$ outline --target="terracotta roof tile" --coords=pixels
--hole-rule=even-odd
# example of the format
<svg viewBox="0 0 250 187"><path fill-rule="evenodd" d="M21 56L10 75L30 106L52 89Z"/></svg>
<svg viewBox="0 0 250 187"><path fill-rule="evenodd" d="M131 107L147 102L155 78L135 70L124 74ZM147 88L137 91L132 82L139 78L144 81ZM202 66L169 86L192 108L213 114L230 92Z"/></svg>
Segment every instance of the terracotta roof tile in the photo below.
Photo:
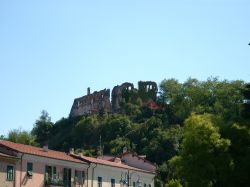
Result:
<svg viewBox="0 0 250 187"><path fill-rule="evenodd" d="M11 158L15 158L16 160L17 157L11 155L5 154L0 152L0 156Z"/></svg>
<svg viewBox="0 0 250 187"><path fill-rule="evenodd" d="M156 167L156 164L153 163L148 160L147 160L142 156L136 155L126 152L127 153L123 153L122 156L122 157L126 155L131 155L138 158L138 159L142 159L145 163L146 162L151 165L155 167Z"/></svg>
<svg viewBox="0 0 250 187"><path fill-rule="evenodd" d="M77 159L63 152L56 151L52 150L44 151L43 148L35 147L33 146L20 144L2 140L1 142L0 140L0 146L4 146L5 147L18 152L23 153L40 156L45 157L62 160L74 162L81 163L86 163L79 159Z"/></svg>
<svg viewBox="0 0 250 187"><path fill-rule="evenodd" d="M84 163L88 162L89 163L93 163L110 166L112 167L116 167L120 168L133 170L138 171L149 173L155 173L151 171L144 170L126 165L122 163L118 163L110 161L100 159L91 157L75 155L73 154L70 155L63 152L55 151L51 150L45 151L41 148L28 145L19 144L8 141L6 141L2 140L1 142L0 140L0 146L2 146L15 151L18 152L23 153L40 156L45 157L62 160L80 163Z"/></svg>
<svg viewBox="0 0 250 187"><path fill-rule="evenodd" d="M113 167L116 167L126 169L138 171L149 173L155 173L151 171L144 170L137 168L126 165L122 163L118 163L110 161L100 159L91 157L83 156L78 156L81 158L85 161L98 164L105 165Z"/></svg>

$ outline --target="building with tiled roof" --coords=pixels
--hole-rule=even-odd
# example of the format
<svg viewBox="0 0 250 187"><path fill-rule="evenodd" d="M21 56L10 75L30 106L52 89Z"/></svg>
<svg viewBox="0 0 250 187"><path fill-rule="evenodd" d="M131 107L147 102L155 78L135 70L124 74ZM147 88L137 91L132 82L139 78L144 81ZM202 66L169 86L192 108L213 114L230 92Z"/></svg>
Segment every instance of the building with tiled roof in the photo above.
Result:
<svg viewBox="0 0 250 187"><path fill-rule="evenodd" d="M45 146L42 148L36 147L28 145L19 144L8 141L0 141L0 145L1 147L5 147L12 151L26 154L38 156L48 158L73 162L80 163L84 163L84 162L78 159L76 159L68 154L63 152L56 151L48 149L49 148Z"/></svg>
<svg viewBox="0 0 250 187"><path fill-rule="evenodd" d="M9 187L13 187L14 185L14 181L9 179L13 178L14 170L14 166L18 159L14 156L13 156L6 154L0 152L0 186ZM7 174L8 172L8 176Z"/></svg>
<svg viewBox="0 0 250 187"><path fill-rule="evenodd" d="M16 162L7 164L6 169L7 172L5 180L13 181L15 187L39 187L57 185L62 185L66 186L71 187L74 181L75 186L83 186L83 173L85 173L87 168L89 164L83 161L84 160L77 159L63 152L56 151L50 150L46 147L41 148L27 145L19 144L8 141L0 141L0 150L1 154L16 158ZM72 174L74 174L78 177L73 178Z"/></svg>
<svg viewBox="0 0 250 187"><path fill-rule="evenodd" d="M0 174L0 184L7 183L6 187L14 186L17 187L43 187L47 186L50 187L54 186L77 187L123 187L127 186L140 187L154 187L154 182L155 170L148 170L148 168L142 168L125 164L118 159L115 159L111 161L79 155L75 155L74 153L67 153L51 150L46 147L41 148L27 145L19 144L7 141L0 141L0 160L1 166L5 167L5 172L2 178ZM7 163L6 159L12 160Z"/></svg>

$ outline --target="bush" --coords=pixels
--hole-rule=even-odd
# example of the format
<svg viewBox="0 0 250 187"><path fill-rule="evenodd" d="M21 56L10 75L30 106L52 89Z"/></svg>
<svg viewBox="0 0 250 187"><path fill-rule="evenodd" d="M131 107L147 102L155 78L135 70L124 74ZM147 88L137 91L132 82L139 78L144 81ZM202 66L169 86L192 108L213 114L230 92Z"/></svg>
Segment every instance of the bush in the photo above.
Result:
<svg viewBox="0 0 250 187"><path fill-rule="evenodd" d="M166 185L166 187L183 187L180 181L181 180L176 179L172 179L168 181Z"/></svg>

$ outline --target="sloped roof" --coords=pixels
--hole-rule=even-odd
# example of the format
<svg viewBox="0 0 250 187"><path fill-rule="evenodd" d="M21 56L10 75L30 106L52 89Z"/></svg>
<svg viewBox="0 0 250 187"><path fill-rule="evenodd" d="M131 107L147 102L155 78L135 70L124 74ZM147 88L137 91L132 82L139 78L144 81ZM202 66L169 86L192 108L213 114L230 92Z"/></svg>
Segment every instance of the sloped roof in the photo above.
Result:
<svg viewBox="0 0 250 187"><path fill-rule="evenodd" d="M110 161L114 161L116 157L116 156L107 155L104 155L96 157L99 159Z"/></svg>
<svg viewBox="0 0 250 187"><path fill-rule="evenodd" d="M117 167L119 168L132 170L144 172L149 173L155 173L151 171L144 170L137 168L126 165L122 163L118 163L106 160L90 157L84 156L80 155L82 156L74 155L77 156L87 162L99 164L113 167Z"/></svg>
<svg viewBox="0 0 250 187"><path fill-rule="evenodd" d="M11 155L5 154L0 152L0 157L3 156L1 157L6 157L10 158L17 159L17 157Z"/></svg>
<svg viewBox="0 0 250 187"><path fill-rule="evenodd" d="M85 162L79 159L73 157L63 152L56 151L52 150L44 151L43 148L36 147L28 145L26 145L15 143L8 141L1 140L0 142L0 146L10 149L17 152L29 154L38 156L50 158L67 161L75 162L84 164Z"/></svg>
<svg viewBox="0 0 250 187"><path fill-rule="evenodd" d="M147 163L155 167L156 167L156 165L148 160L144 158L146 157L144 156L142 156L134 154L127 152L125 153L123 153L122 156L123 157L127 155L133 155L131 156L136 157L139 159L137 160L142 160Z"/></svg>
<svg viewBox="0 0 250 187"><path fill-rule="evenodd" d="M125 169L133 170L138 171L149 173L155 173L151 171L144 170L126 165L122 163L118 163L110 161L100 159L91 157L75 155L76 154L65 154L67 153L52 150L44 151L43 148L36 147L28 145L21 144L15 143L9 141L1 140L0 142L0 146L12 150L16 152L28 154L33 155L50 158L61 160L69 161L83 164L90 163L100 164L103 165ZM6 155L6 154L1 153L1 154Z"/></svg>

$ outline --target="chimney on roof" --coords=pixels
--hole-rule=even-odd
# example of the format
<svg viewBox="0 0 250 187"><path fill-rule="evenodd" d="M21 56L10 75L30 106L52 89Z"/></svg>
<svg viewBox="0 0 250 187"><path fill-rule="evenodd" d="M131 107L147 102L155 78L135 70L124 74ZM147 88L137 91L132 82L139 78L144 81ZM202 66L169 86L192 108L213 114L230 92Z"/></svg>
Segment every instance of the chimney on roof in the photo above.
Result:
<svg viewBox="0 0 250 187"><path fill-rule="evenodd" d="M115 164L116 163L121 163L121 159L117 157L114 159Z"/></svg>
<svg viewBox="0 0 250 187"><path fill-rule="evenodd" d="M70 148L69 152L70 154L74 154L74 148Z"/></svg>
<svg viewBox="0 0 250 187"><path fill-rule="evenodd" d="M127 153L128 151L127 147L124 147L123 150L123 154Z"/></svg>
<svg viewBox="0 0 250 187"><path fill-rule="evenodd" d="M43 146L43 150L44 152L48 152L48 144L47 144Z"/></svg>
<svg viewBox="0 0 250 187"><path fill-rule="evenodd" d="M90 95L90 87L88 87L87 90L87 95Z"/></svg>
<svg viewBox="0 0 250 187"><path fill-rule="evenodd" d="M138 157L143 158L141 159L146 159L146 155L138 155Z"/></svg>

